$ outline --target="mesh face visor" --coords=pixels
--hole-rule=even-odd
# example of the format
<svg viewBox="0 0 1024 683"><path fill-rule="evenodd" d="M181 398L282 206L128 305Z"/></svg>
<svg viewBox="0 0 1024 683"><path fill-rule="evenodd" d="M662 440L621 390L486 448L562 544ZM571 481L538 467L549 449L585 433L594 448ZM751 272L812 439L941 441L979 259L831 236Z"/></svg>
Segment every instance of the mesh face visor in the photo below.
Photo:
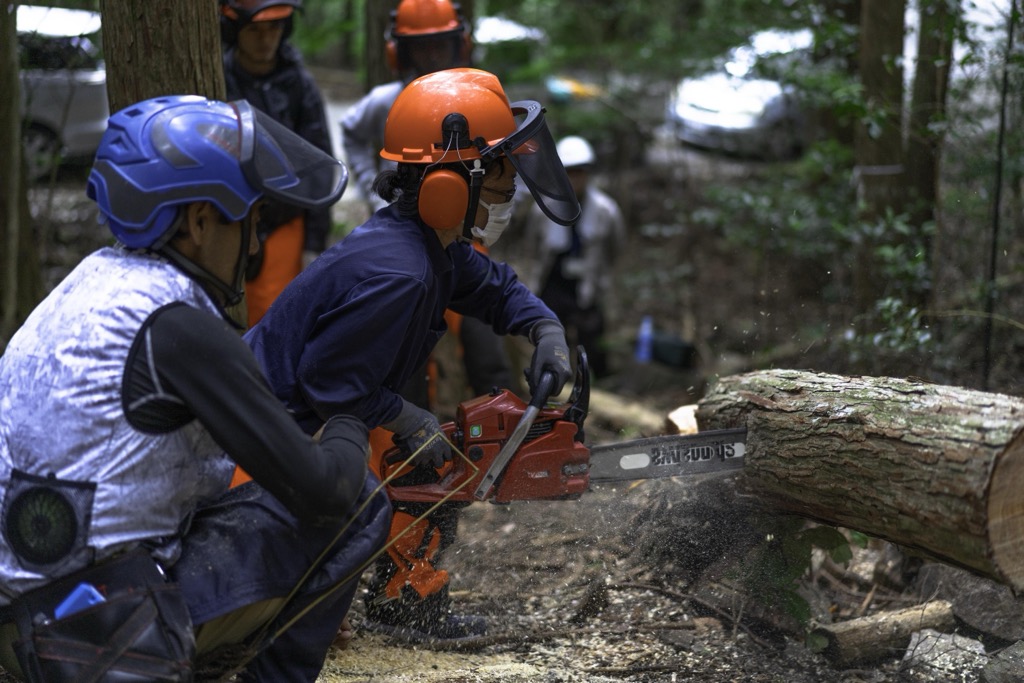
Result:
<svg viewBox="0 0 1024 683"><path fill-rule="evenodd" d="M342 196L348 179L347 169L340 161L327 154L253 107L246 101L240 100L230 103L237 111L241 125L240 163L246 179L254 188L279 201L306 209L322 208L333 205Z"/></svg>
<svg viewBox="0 0 1024 683"><path fill-rule="evenodd" d="M562 225L570 225L579 218L580 207L565 170L558 156L555 143L543 115L544 111L539 103L532 101L513 102L511 108L517 124L517 130L498 144L481 150L481 155L484 159L505 155L511 160L519 177L526 184L541 210L553 221Z"/></svg>

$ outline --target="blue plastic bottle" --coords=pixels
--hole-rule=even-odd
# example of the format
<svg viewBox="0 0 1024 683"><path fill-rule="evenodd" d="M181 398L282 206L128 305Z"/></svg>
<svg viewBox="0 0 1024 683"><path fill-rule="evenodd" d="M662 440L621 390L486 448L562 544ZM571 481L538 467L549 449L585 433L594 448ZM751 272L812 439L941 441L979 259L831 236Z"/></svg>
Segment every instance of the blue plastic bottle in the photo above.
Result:
<svg viewBox="0 0 1024 683"><path fill-rule="evenodd" d="M640 324L637 337L637 341L635 353L635 360L640 363L647 363L651 361L652 357L653 333L654 335L653 322L651 316L644 316Z"/></svg>

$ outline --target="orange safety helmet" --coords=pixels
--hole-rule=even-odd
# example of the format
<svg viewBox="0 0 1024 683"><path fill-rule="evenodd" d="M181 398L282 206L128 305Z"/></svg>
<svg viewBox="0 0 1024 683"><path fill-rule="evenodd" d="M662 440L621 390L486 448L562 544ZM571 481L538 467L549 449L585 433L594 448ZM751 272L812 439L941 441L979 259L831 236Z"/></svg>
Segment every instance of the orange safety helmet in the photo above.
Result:
<svg viewBox="0 0 1024 683"><path fill-rule="evenodd" d="M460 10L460 5L449 0L402 0L396 9L391 12L391 23L385 34L385 55L389 67L403 78L408 80L438 70L469 65L471 49L471 31Z"/></svg>
<svg viewBox="0 0 1024 683"><path fill-rule="evenodd" d="M463 220L464 231L468 234L474 218L487 162L505 157L509 159L545 214L558 223L568 226L578 218L580 208L545 121L543 108L534 100L510 103L498 78L489 72L470 68L457 68L432 73L414 80L397 97L387 117L381 157L401 164L428 165L419 185L418 206L421 219L434 229L449 229Z"/></svg>
<svg viewBox="0 0 1024 683"><path fill-rule="evenodd" d="M295 10L302 8L302 0L219 0L221 16L220 22L222 41L228 45L234 45L237 41L238 31L244 26L253 22L284 20L285 24L282 42L290 36L293 26L293 15Z"/></svg>

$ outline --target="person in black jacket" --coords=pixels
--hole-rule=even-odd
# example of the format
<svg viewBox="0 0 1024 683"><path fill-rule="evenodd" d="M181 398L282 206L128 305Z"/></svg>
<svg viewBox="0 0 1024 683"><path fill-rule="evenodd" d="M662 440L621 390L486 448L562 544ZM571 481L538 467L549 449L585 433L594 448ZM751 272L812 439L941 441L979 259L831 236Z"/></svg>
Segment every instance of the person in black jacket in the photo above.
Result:
<svg viewBox="0 0 1024 683"><path fill-rule="evenodd" d="M293 24L295 11L301 8L301 0L220 0L224 66L227 100L245 99L258 109L328 154L333 154L322 96L318 87L303 63L300 53L288 40ZM248 325L255 325L286 285L314 258L325 249L331 226L330 208L304 211L274 203L264 210L259 233L262 250L250 265L246 290Z"/></svg>
<svg viewBox="0 0 1024 683"><path fill-rule="evenodd" d="M0 667L26 672L29 680L192 680L193 659L229 648L242 657L237 681L315 681L357 588L359 576L386 539L391 507L367 465L368 429L358 417L336 411L307 435L272 393L252 353L229 322L225 309L241 300L246 260L256 251L255 225L266 200L313 209L336 202L346 183L345 167L241 100L227 103L181 94L141 101L113 115L97 152L86 190L117 242L86 257L27 318L0 359ZM74 586L93 588L88 618L58 611ZM121 620L124 599L137 600L156 582L161 595ZM253 481L230 488L236 464L251 474ZM176 677L161 676L139 665L174 667ZM42 644L36 657L26 653L26 642ZM131 572L117 570L125 557L134 558ZM176 652L160 653L161 644L181 643ZM122 580L130 584L124 594L113 592ZM66 669L91 657L88 668ZM10 646L20 642L16 662Z"/></svg>

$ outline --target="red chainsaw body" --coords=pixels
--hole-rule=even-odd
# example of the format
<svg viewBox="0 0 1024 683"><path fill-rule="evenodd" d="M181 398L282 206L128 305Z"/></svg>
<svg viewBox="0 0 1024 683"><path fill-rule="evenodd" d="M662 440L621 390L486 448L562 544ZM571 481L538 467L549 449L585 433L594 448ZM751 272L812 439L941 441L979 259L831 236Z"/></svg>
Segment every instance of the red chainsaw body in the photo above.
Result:
<svg viewBox="0 0 1024 683"><path fill-rule="evenodd" d="M442 425L445 435L461 453L436 471L436 481L423 482L422 469L404 463L408 456L394 447L383 456L384 480L393 476L386 487L390 499L403 502L476 501L473 493L528 407L524 401L507 389L465 401L458 406L455 421ZM566 413L572 404L541 408L523 442L483 500L501 503L522 500L545 500L577 498L588 489L590 452L583 442L582 417L567 420Z"/></svg>

